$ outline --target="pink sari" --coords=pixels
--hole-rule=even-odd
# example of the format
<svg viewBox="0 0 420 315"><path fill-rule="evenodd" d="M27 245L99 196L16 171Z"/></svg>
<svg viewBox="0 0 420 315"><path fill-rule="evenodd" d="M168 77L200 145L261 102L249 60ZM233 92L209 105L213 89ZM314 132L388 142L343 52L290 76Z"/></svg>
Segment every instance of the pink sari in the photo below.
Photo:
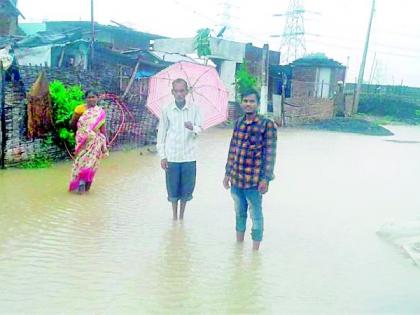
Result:
<svg viewBox="0 0 420 315"><path fill-rule="evenodd" d="M106 145L106 137L100 132L100 128L104 125L106 115L104 110L97 106L87 109L80 117L77 124L76 143L75 153L76 157L73 165L71 179L69 187L69 191L79 191L82 185L87 185L92 183L101 158L109 154Z"/></svg>

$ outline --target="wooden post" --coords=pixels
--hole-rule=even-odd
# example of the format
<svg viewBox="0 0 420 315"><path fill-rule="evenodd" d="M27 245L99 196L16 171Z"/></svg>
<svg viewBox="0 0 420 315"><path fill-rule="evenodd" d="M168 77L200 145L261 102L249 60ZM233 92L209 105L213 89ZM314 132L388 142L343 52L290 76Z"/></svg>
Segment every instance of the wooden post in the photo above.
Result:
<svg viewBox="0 0 420 315"><path fill-rule="evenodd" d="M122 67L121 65L119 68L119 79L120 77L119 84L119 90L121 93L123 81L123 76L122 78L123 74Z"/></svg>
<svg viewBox="0 0 420 315"><path fill-rule="evenodd" d="M61 68L62 66L62 64L64 59L65 47L67 46L63 46L61 51L59 60L58 64L58 68Z"/></svg>
<svg viewBox="0 0 420 315"><path fill-rule="evenodd" d="M1 142L0 163L0 168L3 169L5 168L5 161L6 143L7 139L6 130L6 125L5 104L5 77L3 65L3 63L0 59L0 105L1 115L0 120L1 118Z"/></svg>
<svg viewBox="0 0 420 315"><path fill-rule="evenodd" d="M269 46L268 44L264 44L262 51L261 68L260 81L261 79L260 106L260 113L264 115L267 114L268 100L268 88L269 66Z"/></svg>
<svg viewBox="0 0 420 315"><path fill-rule="evenodd" d="M94 52L95 34L94 15L94 0L91 0L91 57L91 65L90 69L92 70L93 69L94 59Z"/></svg>
<svg viewBox="0 0 420 315"><path fill-rule="evenodd" d="M122 96L122 99L124 99L128 93L134 81L138 68L140 64L140 59L138 59L128 84L125 90L125 91Z"/></svg>
<svg viewBox="0 0 420 315"><path fill-rule="evenodd" d="M285 110L285 99L286 95L285 91L287 82L287 78L285 74L283 74L282 79L282 89L281 106L281 125L282 127L286 127Z"/></svg>

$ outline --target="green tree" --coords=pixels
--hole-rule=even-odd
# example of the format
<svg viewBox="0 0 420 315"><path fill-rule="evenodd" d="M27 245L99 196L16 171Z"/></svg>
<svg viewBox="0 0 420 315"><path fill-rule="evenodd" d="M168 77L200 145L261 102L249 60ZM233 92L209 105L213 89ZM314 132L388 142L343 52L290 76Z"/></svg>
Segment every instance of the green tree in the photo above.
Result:
<svg viewBox="0 0 420 315"><path fill-rule="evenodd" d="M258 89L258 87L259 83L257 77L253 76L249 71L247 62L244 59L244 61L240 66L236 74L236 91L240 94L241 94L247 89L251 88L259 90Z"/></svg>
<svg viewBox="0 0 420 315"><path fill-rule="evenodd" d="M206 64L208 59L205 58L212 54L210 46L211 30L208 28L203 28L198 30L194 40L194 48L197 52L198 57L201 58L203 57L206 61Z"/></svg>

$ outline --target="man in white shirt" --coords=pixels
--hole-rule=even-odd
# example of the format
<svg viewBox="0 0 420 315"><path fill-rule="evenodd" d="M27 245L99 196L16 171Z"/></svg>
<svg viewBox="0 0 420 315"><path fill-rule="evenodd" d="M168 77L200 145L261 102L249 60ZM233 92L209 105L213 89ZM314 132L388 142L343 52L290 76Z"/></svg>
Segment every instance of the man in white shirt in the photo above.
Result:
<svg viewBox="0 0 420 315"><path fill-rule="evenodd" d="M196 174L196 144L198 134L202 131L201 124L201 119L198 107L185 101L188 93L188 85L186 81L180 78L172 81L172 93L174 97L175 101L163 108L159 123L157 139L157 150L161 160L161 166L166 174L166 184L168 195L168 201L172 202L173 217L174 221L178 219L178 203L179 205L179 219L183 221L186 203L192 199L192 194L195 188Z"/></svg>

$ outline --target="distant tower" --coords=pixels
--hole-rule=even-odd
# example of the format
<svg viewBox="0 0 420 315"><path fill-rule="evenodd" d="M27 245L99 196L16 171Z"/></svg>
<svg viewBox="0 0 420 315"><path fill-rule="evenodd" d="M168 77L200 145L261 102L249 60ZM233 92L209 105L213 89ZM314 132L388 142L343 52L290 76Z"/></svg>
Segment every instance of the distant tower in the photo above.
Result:
<svg viewBox="0 0 420 315"><path fill-rule="evenodd" d="M305 12L303 4L303 0L290 0L289 7L287 12L283 14L277 14L274 16L285 16L286 20L284 30L282 36L282 41L280 49L281 55L281 63L286 64L291 62L299 58L304 56L306 53L305 39L304 20L304 14Z"/></svg>

